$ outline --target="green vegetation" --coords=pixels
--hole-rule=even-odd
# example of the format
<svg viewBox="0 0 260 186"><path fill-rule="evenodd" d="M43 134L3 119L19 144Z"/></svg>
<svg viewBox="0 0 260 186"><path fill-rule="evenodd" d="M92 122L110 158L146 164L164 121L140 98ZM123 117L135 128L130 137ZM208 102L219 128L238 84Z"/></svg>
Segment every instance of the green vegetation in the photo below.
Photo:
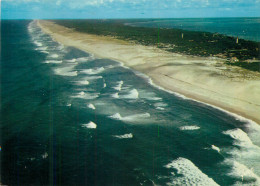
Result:
<svg viewBox="0 0 260 186"><path fill-rule="evenodd" d="M126 22L134 22L138 20L55 20L55 23L62 25L66 27L75 29L76 31L99 35L110 36L144 45L149 45L158 46L158 47L171 52L182 53L190 55L203 56L217 56L228 60L227 64L240 66L247 69L255 71L259 71L259 68L256 67L258 63L247 63L243 64L244 61L253 59L259 61L260 57L260 42L249 41L241 39L236 44L236 38L215 33L189 31L176 29L135 27L125 25ZM239 62L232 63L232 61L236 61L238 58Z"/></svg>
<svg viewBox="0 0 260 186"><path fill-rule="evenodd" d="M232 63L228 62L227 64L235 66L238 66L252 71L256 71L260 72L260 62L254 62L250 63L246 62L240 62Z"/></svg>

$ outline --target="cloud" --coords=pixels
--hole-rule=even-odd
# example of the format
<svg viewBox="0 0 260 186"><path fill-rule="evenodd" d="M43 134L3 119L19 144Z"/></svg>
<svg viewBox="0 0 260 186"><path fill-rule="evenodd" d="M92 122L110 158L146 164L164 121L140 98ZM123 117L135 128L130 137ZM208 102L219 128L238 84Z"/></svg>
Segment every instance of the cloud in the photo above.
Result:
<svg viewBox="0 0 260 186"><path fill-rule="evenodd" d="M88 6L93 6L97 7L102 6L106 6L112 4L130 4L134 5L146 3L144 2L148 1L152 1L150 0L130 0L132 1L124 0L85 0L71 1L67 0L71 8L80 8Z"/></svg>
<svg viewBox="0 0 260 186"><path fill-rule="evenodd" d="M26 3L37 2L41 2L38 0L18 0L20 1L14 0L2 0L2 2L9 2L22 3Z"/></svg>
<svg viewBox="0 0 260 186"><path fill-rule="evenodd" d="M65 6L70 5L68 6L74 9L82 9L82 8L90 6L95 7L125 4L132 6L143 5L150 6L151 8L155 8L159 6L172 8L193 7L216 7L216 5L221 6L219 7L229 5L231 4L235 6L241 4L255 5L260 2L260 0L73 0L75 1L69 0L16 0L2 0L2 2L6 2L18 4L30 3L49 4L59 6L62 4Z"/></svg>
<svg viewBox="0 0 260 186"><path fill-rule="evenodd" d="M246 5L251 6L255 6L258 2L259 4L260 0L77 0L73 1L69 0L63 0L68 4L69 4L71 8L75 9L79 8L80 9L90 6L94 7L109 6L114 6L126 4L130 6L129 8L134 8L132 7L137 6L144 5L142 6L153 8L151 9L164 7L165 8L182 8L197 7L195 8L220 7L218 8L229 6L236 6L248 4Z"/></svg>

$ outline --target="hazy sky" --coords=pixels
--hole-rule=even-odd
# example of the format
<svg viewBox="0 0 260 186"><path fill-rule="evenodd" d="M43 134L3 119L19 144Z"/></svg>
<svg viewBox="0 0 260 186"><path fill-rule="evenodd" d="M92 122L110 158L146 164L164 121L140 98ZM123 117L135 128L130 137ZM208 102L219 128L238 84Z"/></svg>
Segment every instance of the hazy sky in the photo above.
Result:
<svg viewBox="0 0 260 186"><path fill-rule="evenodd" d="M72 19L77 18L164 18L187 17L260 17L260 0L2 0L1 5L1 19L47 19L68 18Z"/></svg>

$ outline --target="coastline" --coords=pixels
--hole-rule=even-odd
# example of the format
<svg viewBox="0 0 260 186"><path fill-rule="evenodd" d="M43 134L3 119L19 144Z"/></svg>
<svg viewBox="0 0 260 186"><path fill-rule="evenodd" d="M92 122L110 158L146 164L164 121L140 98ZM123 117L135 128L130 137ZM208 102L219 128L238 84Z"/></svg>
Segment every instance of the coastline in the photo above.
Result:
<svg viewBox="0 0 260 186"><path fill-rule="evenodd" d="M40 26L42 31L52 36L52 38L66 46L72 46L102 58L107 58L121 62L125 65L150 77L155 84L169 91L179 93L189 98L209 104L250 119L260 124L260 118L259 114L260 106L260 74L244 70L237 67L226 67L221 59L189 56L171 53L155 47L132 44L132 43L106 36L98 36L84 33L80 33L73 30L53 23L49 21L37 21L38 26Z"/></svg>

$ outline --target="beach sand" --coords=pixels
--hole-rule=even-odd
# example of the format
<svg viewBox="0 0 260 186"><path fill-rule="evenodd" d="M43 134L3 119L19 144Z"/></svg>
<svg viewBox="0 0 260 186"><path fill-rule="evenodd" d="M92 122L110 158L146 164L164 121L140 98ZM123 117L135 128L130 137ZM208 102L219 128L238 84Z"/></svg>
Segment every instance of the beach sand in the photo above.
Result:
<svg viewBox="0 0 260 186"><path fill-rule="evenodd" d="M102 58L107 58L121 62L126 66L143 73L150 77L155 84L167 90L182 94L187 97L213 105L248 118L260 124L260 73L246 70L238 67L224 65L224 59L190 56L167 52L156 47L146 46L140 45L106 36L98 36L84 33L80 33L73 30L53 23L54 22L41 20L37 21L43 32L51 35L54 40L61 43L66 46L72 46Z"/></svg>

